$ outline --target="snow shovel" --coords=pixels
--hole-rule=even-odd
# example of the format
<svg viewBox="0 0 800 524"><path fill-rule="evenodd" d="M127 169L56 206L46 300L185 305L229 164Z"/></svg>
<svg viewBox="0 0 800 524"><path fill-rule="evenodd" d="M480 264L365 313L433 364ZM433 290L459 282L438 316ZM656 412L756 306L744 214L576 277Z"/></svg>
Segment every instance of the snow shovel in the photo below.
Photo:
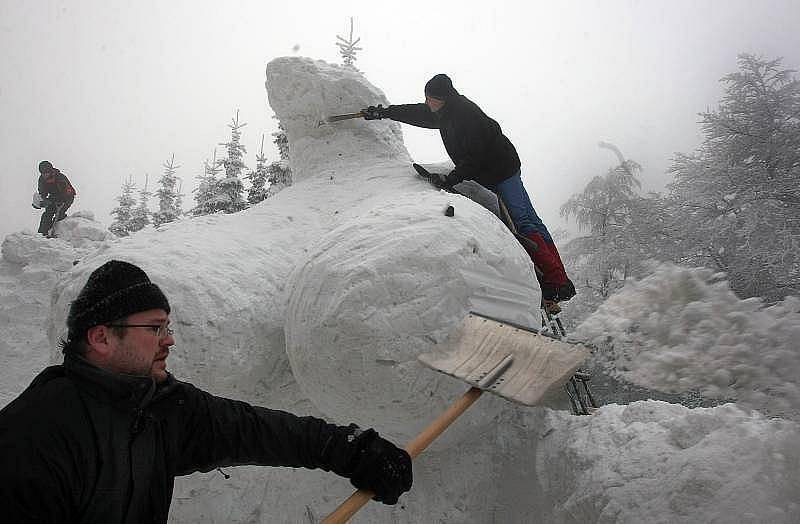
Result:
<svg viewBox="0 0 800 524"><path fill-rule="evenodd" d="M529 406L537 405L549 392L561 387L570 379L589 354L589 350L581 345L562 341L531 329L471 312L445 342L443 349L435 354L425 354L417 357L423 364L435 370L463 380L472 387L404 448L414 460L423 451L487 390L509 400ZM323 524L337 524L346 522L375 495L367 490L358 490L323 520Z"/></svg>

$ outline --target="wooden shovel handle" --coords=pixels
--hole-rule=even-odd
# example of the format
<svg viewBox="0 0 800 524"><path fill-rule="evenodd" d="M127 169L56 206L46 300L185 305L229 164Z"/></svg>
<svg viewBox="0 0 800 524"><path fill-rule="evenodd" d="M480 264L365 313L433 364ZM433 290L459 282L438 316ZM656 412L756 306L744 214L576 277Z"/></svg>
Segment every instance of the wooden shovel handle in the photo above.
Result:
<svg viewBox="0 0 800 524"><path fill-rule="evenodd" d="M405 448L413 460L422 452L456 419L478 399L483 391L477 387L472 387L435 420L412 440ZM371 491L361 490L356 491L323 520L321 524L341 524L346 522L375 495Z"/></svg>

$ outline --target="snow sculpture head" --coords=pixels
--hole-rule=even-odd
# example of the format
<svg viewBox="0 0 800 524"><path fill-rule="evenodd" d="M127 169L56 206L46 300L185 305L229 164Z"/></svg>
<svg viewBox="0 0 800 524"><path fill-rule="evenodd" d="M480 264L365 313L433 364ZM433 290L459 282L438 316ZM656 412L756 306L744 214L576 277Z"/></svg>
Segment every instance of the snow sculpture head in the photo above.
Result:
<svg viewBox="0 0 800 524"><path fill-rule="evenodd" d="M319 126L320 119L336 114L355 113L368 106L379 104L388 105L388 101L382 91L371 84L360 72L308 58L282 57L271 61L266 68L266 85L270 104L284 128L288 139L290 163L295 182L332 168L363 164L365 157L374 159L375 163L390 162L411 162L403 142L399 125L389 121L367 122L362 119L355 119Z"/></svg>

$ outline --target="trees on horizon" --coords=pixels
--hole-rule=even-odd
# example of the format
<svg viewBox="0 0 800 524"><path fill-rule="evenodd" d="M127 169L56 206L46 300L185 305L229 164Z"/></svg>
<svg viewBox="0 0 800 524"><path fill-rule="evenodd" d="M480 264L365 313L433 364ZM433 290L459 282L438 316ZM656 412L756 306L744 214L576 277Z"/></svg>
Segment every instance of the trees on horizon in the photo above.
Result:
<svg viewBox="0 0 800 524"><path fill-rule="evenodd" d="M592 234L570 241L567 251L574 259L589 258L607 270L599 282L611 283L615 277L625 278L627 271L620 265L651 258L691 266L705 266L726 273L732 288L741 298L762 297L770 301L800 292L800 110L800 83L793 70L783 69L780 59L768 60L743 53L738 58L739 70L722 78L726 92L715 110L700 113L704 140L692 154L676 154L669 172L673 177L665 193L642 196L630 191L631 185L624 175L624 161L604 177L595 177L580 194L574 195L562 209L562 214L573 217ZM584 288L591 289L593 280L582 273Z"/></svg>
<svg viewBox="0 0 800 524"><path fill-rule="evenodd" d="M260 151L256 158L256 170L245 174L246 166L244 160L246 148L241 142L243 127L247 124L239 123L238 111L228 126L231 130L230 140L221 144L226 148L226 157L218 160L215 148L210 159L204 160L202 174L197 175L198 186L192 190L194 205L186 214L182 208L182 182L176 171L182 166L174 164L174 156L163 165L164 174L159 180L160 187L156 192L158 199L158 211L152 212L149 208L149 200L153 193L147 191L147 175L144 188L139 191L138 206L133 196L137 186L130 175L123 183L120 196L115 198L120 203L111 213L115 220L108 229L119 236L126 236L145 227L151 223L156 227L179 218L187 214L198 216L220 212L233 213L269 198L292 183L291 171L288 165L289 153L288 143L285 132L279 123L277 132L271 133L280 159L269 163L263 148L263 137ZM243 179L248 179L251 183L245 201Z"/></svg>

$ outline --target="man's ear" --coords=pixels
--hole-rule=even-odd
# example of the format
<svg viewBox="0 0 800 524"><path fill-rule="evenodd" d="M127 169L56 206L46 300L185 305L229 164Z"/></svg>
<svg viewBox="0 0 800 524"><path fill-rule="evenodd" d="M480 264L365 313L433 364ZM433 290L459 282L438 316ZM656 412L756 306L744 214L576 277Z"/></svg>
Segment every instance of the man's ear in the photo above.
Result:
<svg viewBox="0 0 800 524"><path fill-rule="evenodd" d="M111 351L110 340L111 335L109 326L98 325L91 328L87 331L86 336L89 351L94 352L97 356L104 357L110 354Z"/></svg>

